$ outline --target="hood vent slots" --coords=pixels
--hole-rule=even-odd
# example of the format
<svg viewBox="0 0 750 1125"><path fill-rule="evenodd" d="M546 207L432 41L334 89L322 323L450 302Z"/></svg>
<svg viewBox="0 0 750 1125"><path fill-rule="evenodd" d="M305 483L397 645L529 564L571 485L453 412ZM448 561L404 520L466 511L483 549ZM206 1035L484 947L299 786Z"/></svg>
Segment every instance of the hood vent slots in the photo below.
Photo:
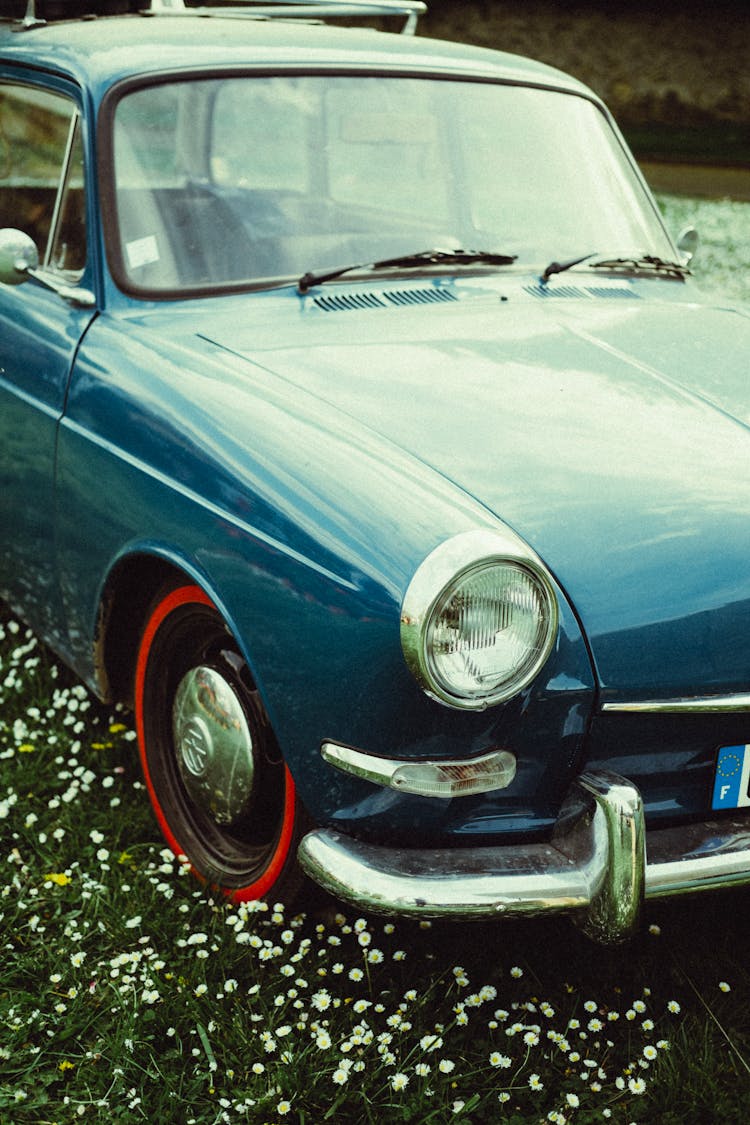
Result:
<svg viewBox="0 0 750 1125"><path fill-rule="evenodd" d="M323 311L332 312L380 308L386 308L392 305L399 306L409 306L451 302L458 299L454 293L448 289L425 288L419 289L391 290L387 291L337 294L325 294L314 298L314 304Z"/></svg>
<svg viewBox="0 0 750 1125"><path fill-rule="evenodd" d="M525 286L523 291L532 296L545 299L560 298L577 298L581 299L592 298L603 299L618 298L640 299L640 295L632 289L624 285L614 286L588 286L584 288L570 285L562 285L552 286L538 284Z"/></svg>
<svg viewBox="0 0 750 1125"><path fill-rule="evenodd" d="M377 308L387 308L386 302L378 294L372 293L353 294L349 293L341 295L325 295L314 298L314 302L316 306L327 312L344 311L356 309Z"/></svg>
<svg viewBox="0 0 750 1125"><path fill-rule="evenodd" d="M556 286L551 288L546 285L538 284L534 285L524 286L524 291L533 296L544 298L565 297L581 298L586 296L585 290L574 286Z"/></svg>
<svg viewBox="0 0 750 1125"><path fill-rule="evenodd" d="M421 289L384 292L383 296L392 303L398 305L408 305L438 303L458 300L451 290L429 288L431 289Z"/></svg>
<svg viewBox="0 0 750 1125"><path fill-rule="evenodd" d="M587 289L587 293L592 296L598 298L622 297L640 299L640 295L630 288L622 287L591 287Z"/></svg>

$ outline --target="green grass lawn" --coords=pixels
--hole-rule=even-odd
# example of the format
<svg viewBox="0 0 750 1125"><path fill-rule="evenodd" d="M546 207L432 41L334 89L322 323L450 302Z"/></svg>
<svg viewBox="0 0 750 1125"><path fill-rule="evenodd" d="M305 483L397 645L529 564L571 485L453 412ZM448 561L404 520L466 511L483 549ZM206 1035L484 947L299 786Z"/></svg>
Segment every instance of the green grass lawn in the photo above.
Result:
<svg viewBox="0 0 750 1125"><path fill-rule="evenodd" d="M750 203L724 199L714 200L689 198L665 194L659 196L658 200L670 232L676 236L680 230L689 225L696 227L700 236L700 245L693 264L695 276L704 291L717 295L723 295L750 303Z"/></svg>
<svg viewBox="0 0 750 1125"><path fill-rule="evenodd" d="M249 910L213 900L162 847L141 782L128 714L104 712L16 621L0 613L0 1125L63 1125L81 1120L186 1125L222 1123L431 1123L645 1122L674 1125L746 1122L750 1103L750 976L746 954L749 890L649 906L643 934L625 948L605 949L592 945L566 920L423 926L363 917L328 906L294 918L275 903ZM661 199L672 230L693 218L704 231L704 253L695 266L707 290L747 297L750 206Z"/></svg>

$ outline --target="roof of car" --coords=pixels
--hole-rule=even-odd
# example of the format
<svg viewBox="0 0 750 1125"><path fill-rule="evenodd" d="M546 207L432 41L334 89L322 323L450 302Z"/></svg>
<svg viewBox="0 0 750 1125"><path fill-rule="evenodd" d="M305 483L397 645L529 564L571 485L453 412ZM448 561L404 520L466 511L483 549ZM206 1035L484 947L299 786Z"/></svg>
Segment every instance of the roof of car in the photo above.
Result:
<svg viewBox="0 0 750 1125"><path fill-rule="evenodd" d="M196 14L148 18L132 15L57 21L23 30L18 23L0 19L0 62L40 68L68 76L88 88L99 87L101 92L121 79L158 73L244 67L283 67L387 70L459 75L555 87L579 93L591 93L575 79L540 63L514 55L437 40L382 32L365 28L338 27L319 22L273 19L206 18Z"/></svg>

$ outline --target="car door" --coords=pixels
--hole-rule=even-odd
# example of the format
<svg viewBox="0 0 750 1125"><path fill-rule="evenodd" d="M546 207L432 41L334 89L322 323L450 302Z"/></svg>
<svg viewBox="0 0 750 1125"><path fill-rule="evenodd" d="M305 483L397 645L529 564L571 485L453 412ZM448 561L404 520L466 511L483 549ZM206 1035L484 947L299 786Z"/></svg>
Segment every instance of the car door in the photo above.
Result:
<svg viewBox="0 0 750 1125"><path fill-rule="evenodd" d="M34 276L18 274L18 284L0 284L0 594L57 647L64 649L55 557L54 469L57 427L64 408L69 373L80 342L95 313L86 232L86 202L83 131L80 111L73 97L60 89L0 76L0 230L17 230L33 239L40 259Z"/></svg>

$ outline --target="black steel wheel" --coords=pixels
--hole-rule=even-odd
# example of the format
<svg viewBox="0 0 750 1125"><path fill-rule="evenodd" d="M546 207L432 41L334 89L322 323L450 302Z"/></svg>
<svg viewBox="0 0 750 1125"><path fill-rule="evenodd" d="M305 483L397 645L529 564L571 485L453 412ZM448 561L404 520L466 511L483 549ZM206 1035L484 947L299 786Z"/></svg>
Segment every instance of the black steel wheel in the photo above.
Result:
<svg viewBox="0 0 750 1125"><path fill-rule="evenodd" d="M144 778L156 816L172 852L185 856L200 879L239 901L270 898L290 904L304 880L296 861L297 843L310 824L296 794L293 779L281 756L264 709L239 650L211 601L199 587L187 584L164 590L152 605L140 643L135 678L135 714Z"/></svg>

